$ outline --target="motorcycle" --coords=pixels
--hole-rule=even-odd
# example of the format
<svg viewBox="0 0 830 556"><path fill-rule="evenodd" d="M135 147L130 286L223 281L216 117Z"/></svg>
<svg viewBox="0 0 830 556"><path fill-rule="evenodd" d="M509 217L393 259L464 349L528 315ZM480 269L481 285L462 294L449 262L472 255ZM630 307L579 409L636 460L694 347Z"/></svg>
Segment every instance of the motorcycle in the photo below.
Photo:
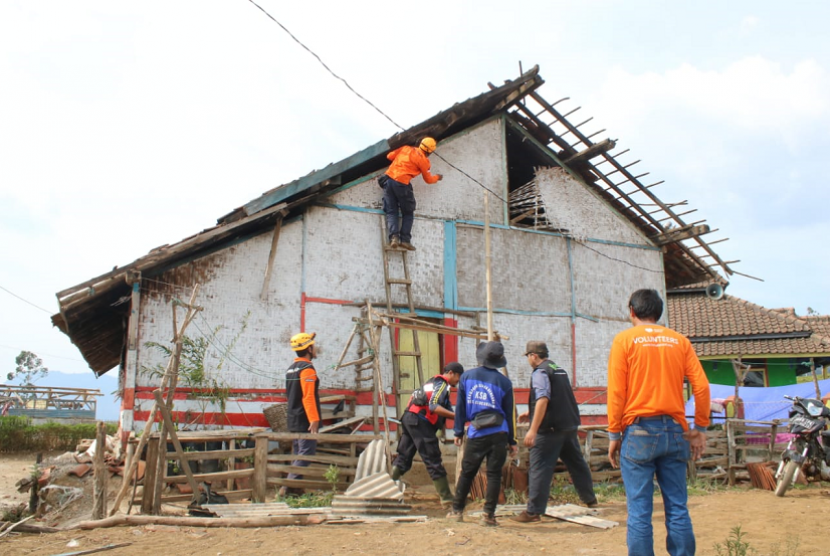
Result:
<svg viewBox="0 0 830 556"><path fill-rule="evenodd" d="M830 481L830 431L825 430L830 418L830 409L817 399L783 396L794 403L789 412L789 432L794 435L784 451L776 473L776 496L783 497L789 487L798 478L798 473L802 472L808 477L819 477Z"/></svg>

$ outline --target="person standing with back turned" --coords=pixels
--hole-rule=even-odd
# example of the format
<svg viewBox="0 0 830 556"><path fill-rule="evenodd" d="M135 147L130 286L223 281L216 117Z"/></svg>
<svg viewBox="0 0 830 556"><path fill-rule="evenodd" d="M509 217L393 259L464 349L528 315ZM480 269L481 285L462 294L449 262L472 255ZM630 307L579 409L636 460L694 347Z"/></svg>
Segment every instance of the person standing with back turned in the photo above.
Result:
<svg viewBox="0 0 830 556"><path fill-rule="evenodd" d="M467 433L467 441L462 460L461 472L457 480L452 512L447 515L448 519L461 522L472 483L483 461L487 459L487 485L484 508L481 523L486 526L496 526L495 512L501 486L502 469L506 460L508 447L512 457L518 453L515 431L514 391L510 379L500 373L498 369L507 366L503 345L499 342L491 341L479 344L476 355L480 366L464 373L459 381L454 424L455 445L460 446L464 433L464 425L468 420L470 424Z"/></svg>
<svg viewBox="0 0 830 556"><path fill-rule="evenodd" d="M705 430L709 423L710 396L709 383L689 340L675 331L655 323L662 315L663 303L658 293L650 288L634 291L629 301L629 314L633 327L618 334L614 339L609 356L607 403L608 407L609 459L614 468L621 467L627 502L627 543L629 556L650 556L654 555L652 523L654 480L655 475L663 498L667 534L666 547L670 556L690 556L695 554L695 539L687 504L686 468L690 454L696 460L703 454L706 444ZM690 381L695 400L694 428L690 431L685 418L684 379Z"/></svg>
<svg viewBox="0 0 830 556"><path fill-rule="evenodd" d="M430 173L431 166L428 158L436 149L436 141L431 137L426 137L420 142L419 147L403 146L390 152L386 157L393 162L386 172L378 180L384 190L383 207L386 217L388 239L392 248L402 247L408 250L416 250L411 241L411 234L416 206L411 180L421 174L426 184L434 184L443 179L443 175ZM400 227L398 217L399 209L401 214Z"/></svg>

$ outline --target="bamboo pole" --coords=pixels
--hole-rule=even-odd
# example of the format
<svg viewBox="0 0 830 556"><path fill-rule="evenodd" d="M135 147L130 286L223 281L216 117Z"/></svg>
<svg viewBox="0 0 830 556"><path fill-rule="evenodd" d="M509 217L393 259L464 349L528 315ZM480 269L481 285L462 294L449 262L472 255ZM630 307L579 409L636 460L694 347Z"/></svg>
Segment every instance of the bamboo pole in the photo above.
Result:
<svg viewBox="0 0 830 556"><path fill-rule="evenodd" d="M490 224L489 196L486 190L484 196L484 205L485 219L484 223L485 245L485 267L486 289L487 327L487 337L488 341L494 341L493 324L492 289L491 260L491 247Z"/></svg>
<svg viewBox="0 0 830 556"><path fill-rule="evenodd" d="M373 349L375 353L374 363L376 382L375 388L377 397L381 403L384 421L385 454L387 460L388 472L391 472L392 463L391 456L391 445L389 435L389 424L385 394L380 366L380 361L378 356L380 339L380 330L375 328L374 322L372 317L373 311L371 303L367 303L367 316L369 323L370 336L372 340Z"/></svg>
<svg viewBox="0 0 830 556"><path fill-rule="evenodd" d="M810 358L810 365L811 373L814 384L817 399L821 399L821 392L820 387L818 381L817 374L815 369L815 365L814 358Z"/></svg>

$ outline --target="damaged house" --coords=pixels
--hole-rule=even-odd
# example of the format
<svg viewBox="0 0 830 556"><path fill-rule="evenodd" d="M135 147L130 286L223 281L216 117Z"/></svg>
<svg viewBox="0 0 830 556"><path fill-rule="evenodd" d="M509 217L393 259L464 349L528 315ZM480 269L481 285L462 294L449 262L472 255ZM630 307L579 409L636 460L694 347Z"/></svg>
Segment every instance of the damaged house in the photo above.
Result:
<svg viewBox="0 0 830 556"><path fill-rule="evenodd" d="M413 229L417 251L407 254L414 310L421 319L452 328L475 329L486 321L483 185L493 192L488 203L492 240L492 301L495 330L504 337L509 374L517 388L517 403L526 405L530 370L522 356L527 339L546 340L553 360L570 371L585 422L604 422L607 353L613 336L629 325L626 302L633 289L654 288L663 293L690 284L713 281L733 272L701 237L710 230L703 222L686 221L673 204L662 202L631 160L609 140L592 141L605 131L588 132L582 118L568 119L572 112L538 94L543 82L536 67L516 79L456 105L415 126L301 178L277 187L220 218L216 226L173 244L159 247L133 262L58 293L59 309L52 322L69 336L94 373L119 372L123 430L138 429L147 418L159 380L153 371L167 360L162 347L171 345L171 300L187 300L195 284L201 285L196 303L203 308L187 332L204 376L179 382L173 414L182 426L267 426L261 409L284 399L284 370L292 361L288 338L302 330L317 333L322 353L316 362L322 393L354 395L357 415L370 413L371 388L354 368L334 369L365 301L386 307L381 191L375 178L388 167L388 151L430 135L439 142L432 168L445 179L433 187L413 179L418 206ZM418 335L425 377L433 376L447 362L458 360L467 368L475 365L476 339L423 330ZM384 331L380 365L390 417L395 415L417 381L410 356L396 355ZM400 330L391 335L395 352L411 350L413 332ZM408 305L403 288L392 289L391 305L400 310ZM355 341L345 359L359 359Z"/></svg>

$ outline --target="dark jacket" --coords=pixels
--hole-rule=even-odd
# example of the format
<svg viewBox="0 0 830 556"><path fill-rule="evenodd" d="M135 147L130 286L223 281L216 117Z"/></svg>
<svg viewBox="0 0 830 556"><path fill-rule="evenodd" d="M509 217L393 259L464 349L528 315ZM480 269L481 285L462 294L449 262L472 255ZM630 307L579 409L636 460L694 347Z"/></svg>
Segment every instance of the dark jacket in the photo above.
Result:
<svg viewBox="0 0 830 556"><path fill-rule="evenodd" d="M540 433L555 431L559 432L576 430L581 423L578 407L572 390L568 373L550 360L544 360L536 369L545 373L550 383L550 396L544 419L539 428ZM531 380L529 407L531 423L535 412L536 398L536 391Z"/></svg>
<svg viewBox="0 0 830 556"><path fill-rule="evenodd" d="M286 370L287 418L288 431L307 433L311 422L320 420L321 411L319 397L319 382L314 367L308 360L298 359Z"/></svg>
<svg viewBox="0 0 830 556"><path fill-rule="evenodd" d="M480 429L475 427L471 424L467 433L470 439L503 432L508 433L508 441L510 445L516 445L515 430L514 392L511 381L497 370L484 367L477 367L464 373L458 385L458 390L454 424L454 433L456 437L462 437L464 433L464 423L474 421L477 415L481 413L498 413L503 417L502 424Z"/></svg>

